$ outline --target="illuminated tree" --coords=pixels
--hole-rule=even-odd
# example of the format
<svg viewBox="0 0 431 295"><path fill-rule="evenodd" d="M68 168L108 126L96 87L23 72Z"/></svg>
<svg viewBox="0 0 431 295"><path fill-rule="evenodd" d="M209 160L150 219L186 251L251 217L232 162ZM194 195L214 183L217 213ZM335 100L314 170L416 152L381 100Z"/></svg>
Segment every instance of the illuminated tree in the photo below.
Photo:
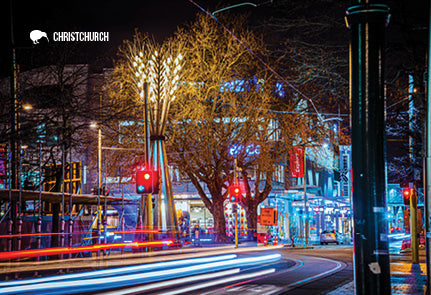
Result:
<svg viewBox="0 0 431 295"><path fill-rule="evenodd" d="M295 144L306 144L319 128L312 130L305 109L298 106L301 100L287 94L280 104L280 93L276 91L276 81L269 71L233 36L212 19L204 15L198 15L197 20L187 28L179 30L178 37L184 45L183 50L186 64L183 73L183 85L179 88L178 99L173 106L174 112L168 132L172 158L181 171L185 173L196 188L205 205L213 215L217 242L226 241L224 207L229 185L233 183L234 158L236 158L238 167L242 172L242 185L245 190L245 199L241 204L246 209L249 228L256 229L257 207L269 194L272 188L273 174L278 165L284 164L286 151ZM243 27L241 17L235 22L229 22L229 26L238 38L259 56L265 56L266 52L262 40ZM248 146L259 147L260 153L251 155L246 151ZM209 191L209 196L205 193L203 182ZM231 150L236 150L238 154L232 155ZM277 106L283 110L277 113Z"/></svg>

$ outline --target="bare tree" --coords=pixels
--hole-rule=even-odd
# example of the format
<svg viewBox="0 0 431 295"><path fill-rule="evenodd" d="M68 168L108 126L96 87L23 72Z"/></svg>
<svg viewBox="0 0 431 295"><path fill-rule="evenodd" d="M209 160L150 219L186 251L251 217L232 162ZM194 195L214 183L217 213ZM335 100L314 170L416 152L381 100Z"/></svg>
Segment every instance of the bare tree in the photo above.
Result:
<svg viewBox="0 0 431 295"><path fill-rule="evenodd" d="M27 69L18 73L18 89L17 93L19 100L19 128L16 138L20 144L28 146L23 157L28 175L38 171L39 167L39 150L43 151L43 165L62 163L63 152L67 163L73 148L74 158L84 156L89 144L94 140L88 141L89 125L98 113L98 99L94 102L99 95L101 88L95 86L97 80L87 64L73 64L72 53L73 49L66 46L53 46L45 49L45 55L37 55L49 58L46 60L24 65L20 68ZM8 96L10 92L8 79L4 79L1 84L1 89L4 99L10 100ZM62 174L57 170L55 190L60 190ZM29 106L32 110L25 110L24 106ZM7 120L3 126L10 126Z"/></svg>

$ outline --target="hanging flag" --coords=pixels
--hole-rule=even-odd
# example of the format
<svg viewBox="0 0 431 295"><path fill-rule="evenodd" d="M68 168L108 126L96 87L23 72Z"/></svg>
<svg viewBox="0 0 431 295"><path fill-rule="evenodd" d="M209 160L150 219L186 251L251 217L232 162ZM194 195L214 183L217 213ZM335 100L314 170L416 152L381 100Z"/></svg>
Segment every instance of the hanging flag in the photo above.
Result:
<svg viewBox="0 0 431 295"><path fill-rule="evenodd" d="M303 163L304 157L303 148L294 148L289 151L290 165L291 177L294 178L300 178L304 177L304 161Z"/></svg>

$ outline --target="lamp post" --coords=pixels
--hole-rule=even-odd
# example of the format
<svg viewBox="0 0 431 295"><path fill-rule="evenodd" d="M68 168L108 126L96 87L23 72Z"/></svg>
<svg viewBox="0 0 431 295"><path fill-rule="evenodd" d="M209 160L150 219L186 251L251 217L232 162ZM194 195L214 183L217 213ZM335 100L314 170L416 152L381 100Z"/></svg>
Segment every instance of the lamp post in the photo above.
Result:
<svg viewBox="0 0 431 295"><path fill-rule="evenodd" d="M348 8L346 16L346 23L351 32L350 51L350 94L352 142L353 194L354 234L354 257L356 294L360 295L365 294L369 295L376 294L382 295L391 293L386 211L386 178L385 169L386 165L385 134L385 97L384 84L385 28L389 22L389 6L371 0L366 2L356 1L355 5Z"/></svg>
<svg viewBox="0 0 431 295"><path fill-rule="evenodd" d="M102 131L100 125L96 123L93 123L89 126L92 128L98 128L98 140L97 161L97 212L96 210L97 218L97 244L100 244L101 226L101 214L99 214L101 204L100 202L101 180L101 172L102 140Z"/></svg>

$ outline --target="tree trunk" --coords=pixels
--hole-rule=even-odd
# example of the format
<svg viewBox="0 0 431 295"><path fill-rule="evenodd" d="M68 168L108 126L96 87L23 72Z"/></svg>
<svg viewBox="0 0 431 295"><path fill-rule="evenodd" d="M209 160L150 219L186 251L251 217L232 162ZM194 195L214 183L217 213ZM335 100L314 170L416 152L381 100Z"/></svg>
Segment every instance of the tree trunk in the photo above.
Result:
<svg viewBox="0 0 431 295"><path fill-rule="evenodd" d="M249 206L247 211L246 209L247 222L248 228L248 236L250 240L256 240L257 238L257 206Z"/></svg>
<svg viewBox="0 0 431 295"><path fill-rule="evenodd" d="M214 241L217 243L227 243L226 228L224 213L224 207L223 202L218 201L220 202L214 202L213 207L212 213L214 220Z"/></svg>

